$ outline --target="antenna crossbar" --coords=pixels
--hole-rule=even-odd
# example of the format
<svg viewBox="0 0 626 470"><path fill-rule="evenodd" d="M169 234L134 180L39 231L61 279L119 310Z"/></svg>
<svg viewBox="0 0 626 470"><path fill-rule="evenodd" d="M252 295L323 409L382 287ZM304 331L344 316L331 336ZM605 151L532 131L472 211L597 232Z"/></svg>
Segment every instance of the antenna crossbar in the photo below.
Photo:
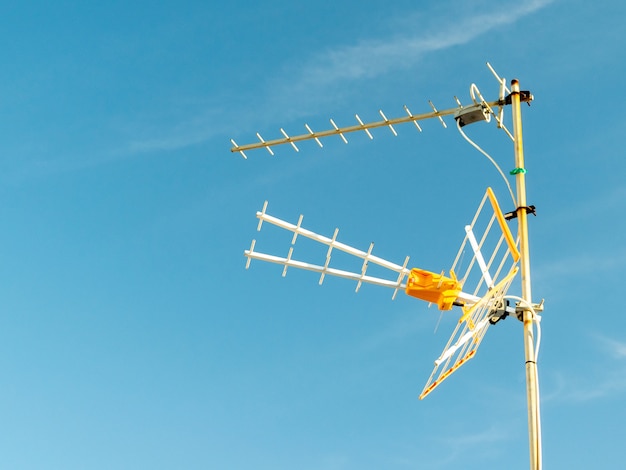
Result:
<svg viewBox="0 0 626 470"><path fill-rule="evenodd" d="M331 238L316 233L297 225L290 223L261 211L258 211L256 215L260 220L277 226L292 232L296 235L300 235L333 248L344 252L356 257L360 258L369 263L375 264L393 271L407 275L410 273L410 269L371 254L371 252L363 251L336 240L336 236Z"/></svg>
<svg viewBox="0 0 626 470"><path fill-rule="evenodd" d="M327 266L323 266L291 259L289 256L286 258L258 252L251 248L251 250L245 250L244 255L249 259L253 259L282 265L286 268L291 267L307 270L319 273L327 274L360 282L366 282L370 284L396 289L404 289L407 284L403 282L399 283L395 281L367 275L360 273L356 273Z"/></svg>

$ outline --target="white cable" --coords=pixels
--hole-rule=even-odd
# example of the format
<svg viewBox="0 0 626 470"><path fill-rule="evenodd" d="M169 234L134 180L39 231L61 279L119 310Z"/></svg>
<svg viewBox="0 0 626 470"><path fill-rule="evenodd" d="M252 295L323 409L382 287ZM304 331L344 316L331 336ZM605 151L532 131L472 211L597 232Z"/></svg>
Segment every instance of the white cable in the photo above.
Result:
<svg viewBox="0 0 626 470"><path fill-rule="evenodd" d="M515 208L517 204L514 194L510 185L506 177L498 165L492 157L465 134L460 125L460 120L457 119L457 128L466 141L472 145L476 149L489 159L490 162L495 166L497 170L500 174L505 182L507 186L513 202Z"/></svg>
<svg viewBox="0 0 626 470"><path fill-rule="evenodd" d="M470 95L472 99L475 104L479 104L486 103L486 101L483 97L475 83L472 83L470 87ZM476 95L478 95L479 99L480 99L480 103L476 100Z"/></svg>
<svg viewBox="0 0 626 470"><path fill-rule="evenodd" d="M528 308L532 315L532 319L536 326L537 335L535 349L535 362L538 356L541 340L541 329L540 322L541 318L536 312L532 305L527 301L520 297L511 295L508 295L503 298L514 300L519 302L523 304Z"/></svg>
<svg viewBox="0 0 626 470"><path fill-rule="evenodd" d="M530 303L521 297L509 295L504 298L518 301L526 306L530 311L532 315L534 324L535 322L537 333L537 339L535 349L535 364L537 360L541 339L541 334L540 317ZM535 398L538 405L536 410L537 428L539 437L538 441L540 446L537 449L537 455L540 456L541 452L541 419L539 403L540 402L539 381L538 373L536 374L535 381L536 396Z"/></svg>

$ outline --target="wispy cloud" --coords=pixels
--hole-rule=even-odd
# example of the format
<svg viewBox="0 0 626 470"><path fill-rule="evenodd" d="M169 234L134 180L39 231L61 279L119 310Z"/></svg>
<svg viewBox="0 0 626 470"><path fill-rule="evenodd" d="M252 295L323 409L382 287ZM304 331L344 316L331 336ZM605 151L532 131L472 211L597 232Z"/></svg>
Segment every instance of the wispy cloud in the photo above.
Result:
<svg viewBox="0 0 626 470"><path fill-rule="evenodd" d="M402 28L402 33L382 38L364 37L351 44L340 45L309 57L292 66L293 61L286 61L274 79L270 78L265 90L258 95L258 89L252 102L246 102L246 106L264 109L263 122L281 119L295 119L315 111L314 106L332 99L339 93L344 93L352 87L354 81L372 79L396 70L414 67L422 60L426 54L465 44L500 27L513 23L549 5L555 0L533 0L524 2L500 5L495 11L493 5L483 11L470 11L460 17L447 14L436 14L423 29L417 30ZM167 132L135 139L128 145L128 153L135 153L176 149L204 142L218 134L228 132L229 123L236 123L240 130L250 126L250 114L231 104L220 106L220 115L191 117L169 125ZM408 16L419 16L424 12L413 12L400 19L392 18L387 20L391 30L397 22L406 22ZM255 125L259 125L258 115L254 115ZM300 107L292 106L295 101L300 103ZM310 103L305 101L310 96Z"/></svg>
<svg viewBox="0 0 626 470"><path fill-rule="evenodd" d="M428 468L447 468L452 464L459 462L470 452L474 455L481 453L485 453L485 458L495 458L494 449L498 448L497 444L512 438L511 437L510 431L493 424L488 428L481 430L473 430L471 432L460 434L445 438L443 444L447 450L445 457L438 459L437 463L432 463Z"/></svg>
<svg viewBox="0 0 626 470"><path fill-rule="evenodd" d="M424 330L429 324L427 316L420 314L416 314L416 310L407 316L395 317L398 319L392 321L384 328L373 335L363 340L361 347L363 351L374 351L382 347L386 347L390 344L396 344L400 341L415 337L419 332Z"/></svg>
<svg viewBox="0 0 626 470"><path fill-rule="evenodd" d="M137 123L132 126L138 134L131 140L123 151L134 154L155 151L167 151L199 144L225 132L224 116L226 107L214 104L208 104L207 107L189 116L181 116L178 120L167 123L167 130L163 131L163 123Z"/></svg>
<svg viewBox="0 0 626 470"><path fill-rule="evenodd" d="M584 380L580 378L567 377L562 374L553 376L554 385L542 395L542 402L557 402L563 404L575 404L593 401L599 399L623 393L626 391L626 375L624 369L616 370L607 368L607 374L600 378Z"/></svg>
<svg viewBox="0 0 626 470"><path fill-rule="evenodd" d="M623 269L626 264L626 249L616 253L584 253L580 252L567 257L550 262L539 264L535 267L535 281L540 282L550 279L557 278L564 280L570 279L574 277L580 277L580 273L585 273L588 275L592 273L606 273L616 269Z"/></svg>
<svg viewBox="0 0 626 470"><path fill-rule="evenodd" d="M604 351L605 359L601 362L602 366L596 369L589 370L584 374L575 377L561 373L557 373L551 377L553 383L550 389L543 396L544 402L557 401L561 403L582 403L625 393L626 389L626 343L597 334L593 336L598 344L600 349Z"/></svg>
<svg viewBox="0 0 626 470"><path fill-rule="evenodd" d="M425 28L417 31L403 29L401 34L383 38L365 38L352 45L346 45L331 49L312 57L302 66L299 74L283 92L289 94L306 92L311 93L339 82L351 83L355 79L373 78L395 70L413 67L422 60L426 54L465 44L500 27L510 24L549 5L554 0L536 0L512 4L501 4L495 11L492 5L488 11L480 11L461 16L446 15L432 20Z"/></svg>
<svg viewBox="0 0 626 470"><path fill-rule="evenodd" d="M613 358L618 359L626 359L626 342L621 342L605 336L600 335L596 335L596 340L600 343L602 348L606 350Z"/></svg>

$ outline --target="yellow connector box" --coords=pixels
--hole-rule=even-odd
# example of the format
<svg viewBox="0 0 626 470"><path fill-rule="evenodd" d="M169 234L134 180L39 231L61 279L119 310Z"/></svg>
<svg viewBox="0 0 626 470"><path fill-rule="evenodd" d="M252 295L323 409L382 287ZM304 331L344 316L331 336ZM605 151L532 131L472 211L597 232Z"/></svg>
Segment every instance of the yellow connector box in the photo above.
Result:
<svg viewBox="0 0 626 470"><path fill-rule="evenodd" d="M437 303L439 310L448 310L452 309L453 303L457 298L461 290L461 283L457 280L453 271L450 272L451 277L447 277L443 275L416 268L412 268L407 281L406 290L406 294L432 303Z"/></svg>

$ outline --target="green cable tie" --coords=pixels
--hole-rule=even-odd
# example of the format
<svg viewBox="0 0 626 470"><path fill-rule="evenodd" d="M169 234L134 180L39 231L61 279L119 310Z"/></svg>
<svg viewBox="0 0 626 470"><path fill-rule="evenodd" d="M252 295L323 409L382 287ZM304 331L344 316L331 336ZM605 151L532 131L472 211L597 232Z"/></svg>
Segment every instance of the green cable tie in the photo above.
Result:
<svg viewBox="0 0 626 470"><path fill-rule="evenodd" d="M510 171L510 175L524 174L526 173L526 169L522 168L516 168Z"/></svg>

